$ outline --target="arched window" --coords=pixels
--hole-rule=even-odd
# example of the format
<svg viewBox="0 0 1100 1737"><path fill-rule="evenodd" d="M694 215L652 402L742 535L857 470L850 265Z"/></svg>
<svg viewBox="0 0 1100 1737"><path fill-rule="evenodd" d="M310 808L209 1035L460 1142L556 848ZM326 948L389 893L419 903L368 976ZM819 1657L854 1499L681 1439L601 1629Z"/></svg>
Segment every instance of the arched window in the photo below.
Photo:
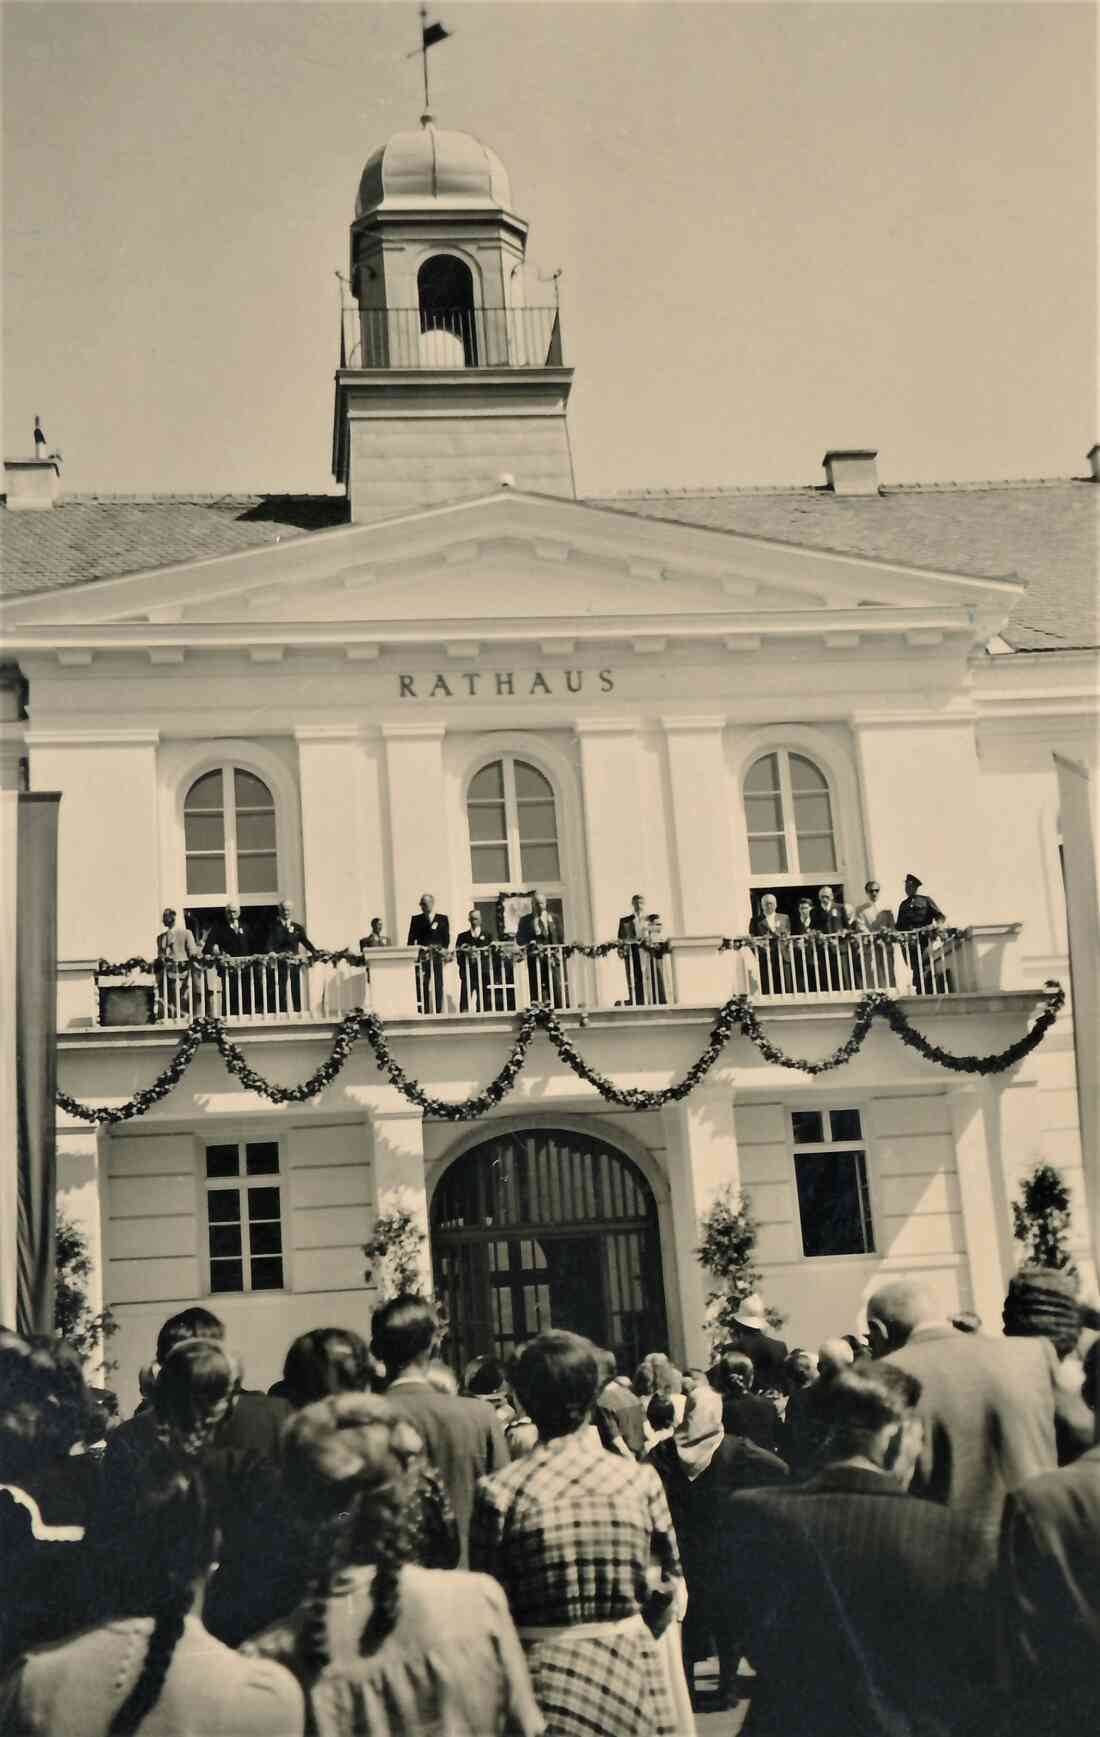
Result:
<svg viewBox="0 0 1100 1737"><path fill-rule="evenodd" d="M206 772L191 785L184 800L184 824L187 900L191 906L217 906L233 900L243 906L273 905L279 898L279 868L277 854L275 800L266 782L244 768L226 764Z"/></svg>
<svg viewBox="0 0 1100 1737"><path fill-rule="evenodd" d="M551 909L560 917L565 888L554 789L545 774L526 760L507 753L476 771L468 787L467 802L473 898L483 909L483 921L492 933L489 911L499 892L540 888L546 895Z"/></svg>
<svg viewBox="0 0 1100 1737"><path fill-rule="evenodd" d="M461 260L451 255L434 255L421 265L417 279L421 335L420 350L423 363L428 366L477 366L477 341L473 276L469 267Z"/></svg>
<svg viewBox="0 0 1100 1737"><path fill-rule="evenodd" d="M749 769L744 782L744 804L752 877L807 876L835 873L839 866L836 848L832 804L828 780L818 766L804 755L781 748L758 758Z"/></svg>

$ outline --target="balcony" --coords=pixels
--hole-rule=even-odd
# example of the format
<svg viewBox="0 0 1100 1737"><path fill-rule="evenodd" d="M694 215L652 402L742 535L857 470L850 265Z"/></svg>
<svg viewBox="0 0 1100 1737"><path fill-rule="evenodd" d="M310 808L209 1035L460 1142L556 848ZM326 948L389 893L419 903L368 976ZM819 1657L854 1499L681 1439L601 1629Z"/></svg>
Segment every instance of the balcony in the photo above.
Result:
<svg viewBox="0 0 1100 1737"><path fill-rule="evenodd" d="M342 315L340 367L349 369L440 370L491 368L561 368L563 359L558 308L549 306L525 308L481 308L425 311L418 308L344 308Z"/></svg>
<svg viewBox="0 0 1100 1737"><path fill-rule="evenodd" d="M718 935L671 938L656 952L641 946L606 945L595 958L563 945L524 950L509 944L437 956L438 970L413 948L388 947L328 963L269 957L132 970L122 975L100 971L97 961L65 961L59 966L59 1032L155 1026L178 1032L195 1017L216 1016L233 1026L299 1028L334 1022L355 1007L369 1007L384 1021L413 1021L427 1026L513 1017L537 1001L579 1016L596 1010L649 1021L672 1014L713 1010L734 994L748 993L761 1010L843 1009L869 990L965 1008L967 999L1024 987L1005 969L1019 923L917 931L902 944L859 933L763 941L742 936L725 943Z"/></svg>

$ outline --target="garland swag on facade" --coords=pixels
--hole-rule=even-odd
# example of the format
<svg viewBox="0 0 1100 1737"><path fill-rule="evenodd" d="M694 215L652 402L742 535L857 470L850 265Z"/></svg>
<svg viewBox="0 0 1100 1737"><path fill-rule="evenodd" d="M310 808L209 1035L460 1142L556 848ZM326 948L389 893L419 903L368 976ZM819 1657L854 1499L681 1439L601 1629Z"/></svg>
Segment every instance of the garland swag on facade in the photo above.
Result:
<svg viewBox="0 0 1100 1737"><path fill-rule="evenodd" d="M883 1017L902 1042L929 1060L951 1071L987 1075L1005 1072L1031 1053L1042 1041L1064 1004L1065 992L1054 979L1044 984L1043 1009L1026 1034L1000 1053L984 1056L956 1056L930 1041L912 1025L902 1007L881 991L861 996L848 1039L824 1059L815 1061L789 1056L764 1033L748 994L734 995L719 1009L704 1050L678 1082L656 1090L620 1087L584 1060L565 1032L552 1008L537 1004L523 1013L505 1065L482 1091L460 1103L433 1097L395 1061L381 1021L371 1012L355 1009L339 1022L330 1055L308 1079L296 1086L276 1086L254 1070L217 1017L196 1018L182 1035L170 1063L154 1081L121 1106L87 1106L60 1090L55 1099L60 1110L93 1124L116 1124L136 1118L167 1096L182 1079L204 1041L215 1045L228 1071L249 1090L276 1104L303 1103L318 1095L339 1076L356 1042L364 1036L389 1083L430 1118L458 1122L478 1120L512 1091L539 1028L543 1030L563 1063L608 1101L623 1109L648 1110L685 1098L713 1067L736 1030L749 1039L768 1063L816 1076L846 1065L860 1051L876 1018Z"/></svg>

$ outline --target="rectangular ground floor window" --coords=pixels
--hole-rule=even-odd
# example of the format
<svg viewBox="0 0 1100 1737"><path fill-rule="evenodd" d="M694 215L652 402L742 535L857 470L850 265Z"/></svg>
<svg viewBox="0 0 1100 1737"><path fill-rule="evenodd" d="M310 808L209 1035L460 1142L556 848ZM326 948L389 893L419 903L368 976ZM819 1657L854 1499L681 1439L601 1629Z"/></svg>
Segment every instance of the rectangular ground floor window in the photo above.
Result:
<svg viewBox="0 0 1100 1737"><path fill-rule="evenodd" d="M284 1289L282 1193L280 1182L280 1147L277 1139L209 1144L204 1151L210 1292L252 1292Z"/></svg>
<svg viewBox="0 0 1100 1737"><path fill-rule="evenodd" d="M791 1112L791 1127L803 1250L805 1255L814 1257L873 1253L874 1243L866 1157L859 1110L846 1108L835 1110L800 1110Z"/></svg>

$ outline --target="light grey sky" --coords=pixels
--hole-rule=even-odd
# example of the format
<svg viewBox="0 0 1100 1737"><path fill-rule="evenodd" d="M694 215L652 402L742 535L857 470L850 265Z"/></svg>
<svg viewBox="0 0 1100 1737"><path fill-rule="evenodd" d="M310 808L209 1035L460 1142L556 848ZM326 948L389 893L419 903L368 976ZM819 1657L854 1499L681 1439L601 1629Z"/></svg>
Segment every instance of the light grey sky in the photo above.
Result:
<svg viewBox="0 0 1100 1737"><path fill-rule="evenodd" d="M913 3L627 3L442 0L432 11L455 35L432 52L433 105L440 124L475 131L504 158L538 266L560 269L564 338L577 374L571 414L580 492L634 487L817 481L827 445L877 445L886 482L1080 474L1096 438L1096 13L1090 4ZM372 149L421 113L417 14L412 0L377 4L12 0L4 7L5 456L29 451L34 412L64 454L66 491L319 490L327 489L338 286L361 166Z"/></svg>

